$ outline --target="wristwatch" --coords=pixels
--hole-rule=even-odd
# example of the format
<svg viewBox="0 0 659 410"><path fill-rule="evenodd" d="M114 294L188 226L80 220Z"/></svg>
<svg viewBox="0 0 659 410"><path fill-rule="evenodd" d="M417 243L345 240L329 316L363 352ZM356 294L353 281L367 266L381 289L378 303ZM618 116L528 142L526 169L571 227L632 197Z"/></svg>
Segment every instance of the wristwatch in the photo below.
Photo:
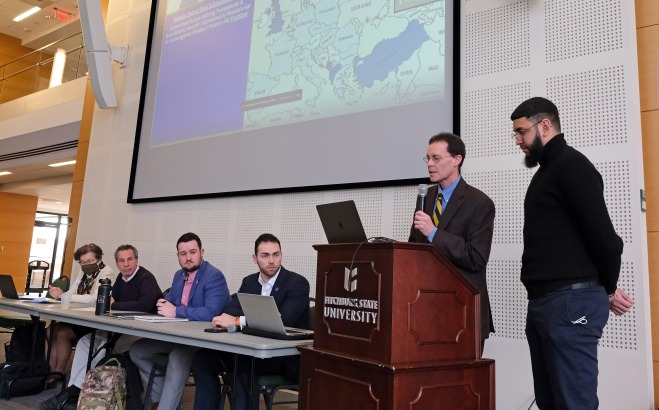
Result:
<svg viewBox="0 0 659 410"><path fill-rule="evenodd" d="M235 317L235 321L234 323L236 327L239 327L240 325L240 317Z"/></svg>

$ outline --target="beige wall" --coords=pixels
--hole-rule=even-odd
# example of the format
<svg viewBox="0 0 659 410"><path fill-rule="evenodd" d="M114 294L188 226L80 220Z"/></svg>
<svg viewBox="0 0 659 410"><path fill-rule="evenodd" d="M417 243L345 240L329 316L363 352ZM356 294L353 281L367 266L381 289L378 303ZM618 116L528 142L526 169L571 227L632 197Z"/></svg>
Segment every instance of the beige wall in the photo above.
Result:
<svg viewBox="0 0 659 410"><path fill-rule="evenodd" d="M20 293L24 288L26 282L27 270L36 214L38 198L31 196L8 193L0 193L0 246L2 250L0 254L0 274L12 274L17 289Z"/></svg>
<svg viewBox="0 0 659 410"><path fill-rule="evenodd" d="M659 403L659 355L655 354L659 351L659 276L656 271L659 264L659 213L656 205L659 201L659 142L657 132L659 126L659 3L655 0L636 0L637 33L642 129L645 185L647 200L647 223L649 267L653 349L654 389L655 403Z"/></svg>

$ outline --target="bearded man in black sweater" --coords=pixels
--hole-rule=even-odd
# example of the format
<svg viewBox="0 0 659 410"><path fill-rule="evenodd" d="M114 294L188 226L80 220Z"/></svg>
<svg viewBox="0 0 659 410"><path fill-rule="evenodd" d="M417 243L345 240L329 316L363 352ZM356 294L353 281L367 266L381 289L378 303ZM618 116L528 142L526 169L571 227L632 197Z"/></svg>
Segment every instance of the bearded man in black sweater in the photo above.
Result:
<svg viewBox="0 0 659 410"><path fill-rule="evenodd" d="M521 103L511 115L515 141L525 154L525 165L530 168L540 165L528 188L524 203L524 243L521 278L529 297L526 325L526 336L529 344L537 405L541 409L568 409L589 410L598 408L597 387L598 366L597 361L597 345L608 319L609 309L618 315L626 313L633 306L633 300L622 290L617 288L623 248L623 242L614 229L605 204L602 177L591 162L582 154L567 144L561 131L558 110L552 102L544 98L535 97Z"/></svg>

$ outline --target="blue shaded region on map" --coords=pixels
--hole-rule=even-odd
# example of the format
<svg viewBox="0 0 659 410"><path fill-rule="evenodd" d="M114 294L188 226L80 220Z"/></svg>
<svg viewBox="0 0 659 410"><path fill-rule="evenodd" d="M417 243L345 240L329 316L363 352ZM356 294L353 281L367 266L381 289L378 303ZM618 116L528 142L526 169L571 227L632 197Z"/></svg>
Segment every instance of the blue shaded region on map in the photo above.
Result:
<svg viewBox="0 0 659 410"><path fill-rule="evenodd" d="M354 69L357 81L364 87L371 87L378 80L385 80L390 73L395 70L404 62L410 58L423 43L430 38L418 20L412 20L401 34L394 38L384 40L377 44L369 55L362 58L356 56L353 61Z"/></svg>
<svg viewBox="0 0 659 410"><path fill-rule="evenodd" d="M270 27L269 26L270 30L267 35L268 36L281 32L284 25L284 21L282 16L280 0L272 0L272 9L271 11L273 14Z"/></svg>

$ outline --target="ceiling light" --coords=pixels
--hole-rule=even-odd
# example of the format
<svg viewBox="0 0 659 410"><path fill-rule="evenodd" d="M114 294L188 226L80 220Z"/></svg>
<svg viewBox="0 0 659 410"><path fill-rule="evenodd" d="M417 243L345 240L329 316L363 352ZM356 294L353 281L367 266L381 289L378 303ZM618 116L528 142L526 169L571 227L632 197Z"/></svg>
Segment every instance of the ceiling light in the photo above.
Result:
<svg viewBox="0 0 659 410"><path fill-rule="evenodd" d="M71 160L73 161L68 161L57 163L47 165L50 167L58 167L62 166L71 165L76 163L76 160Z"/></svg>
<svg viewBox="0 0 659 410"><path fill-rule="evenodd" d="M13 19L14 22L18 22L24 19L41 10L41 8L39 7L33 7L33 8L17 16Z"/></svg>
<svg viewBox="0 0 659 410"><path fill-rule="evenodd" d="M6 171L0 171L0 176L3 176L12 174L12 172Z"/></svg>

